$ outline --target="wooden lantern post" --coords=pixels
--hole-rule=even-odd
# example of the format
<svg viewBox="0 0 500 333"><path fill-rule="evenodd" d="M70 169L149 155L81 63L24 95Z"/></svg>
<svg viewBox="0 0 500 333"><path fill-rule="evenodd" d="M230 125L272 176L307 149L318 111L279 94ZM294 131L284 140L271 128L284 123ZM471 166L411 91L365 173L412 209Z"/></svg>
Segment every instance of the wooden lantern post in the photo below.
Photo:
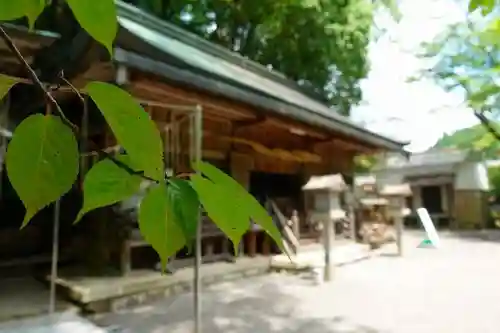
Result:
<svg viewBox="0 0 500 333"><path fill-rule="evenodd" d="M398 255L401 256L403 255L403 245L402 241L404 228L403 218L408 215L409 211L406 205L406 198L412 195L411 189L408 183L393 185L388 185L384 186L380 192L381 195L388 199L389 204L388 207L388 213L394 220L395 227L396 231L396 240L398 251Z"/></svg>
<svg viewBox="0 0 500 333"><path fill-rule="evenodd" d="M341 210L340 199L340 195L347 187L342 176L339 174L318 176L312 176L303 188L304 191L313 191L314 209L307 213L310 220L322 222L323 226L323 239L325 264L324 271L324 280L329 281L333 280L334 263L331 257L332 248L335 236L334 223L337 220L345 217L345 211Z"/></svg>

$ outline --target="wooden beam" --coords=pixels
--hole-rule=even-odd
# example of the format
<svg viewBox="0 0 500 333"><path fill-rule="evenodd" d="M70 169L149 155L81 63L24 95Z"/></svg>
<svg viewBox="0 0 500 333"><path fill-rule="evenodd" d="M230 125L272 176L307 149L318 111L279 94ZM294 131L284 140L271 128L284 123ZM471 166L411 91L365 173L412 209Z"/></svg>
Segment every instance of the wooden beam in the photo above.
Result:
<svg viewBox="0 0 500 333"><path fill-rule="evenodd" d="M360 152L361 153L372 153L373 149L360 144L335 137L330 137L325 139L317 140L309 140L309 142L312 146L314 151L321 146L328 145L333 145L340 148L344 150Z"/></svg>
<svg viewBox="0 0 500 333"><path fill-rule="evenodd" d="M201 94L191 89L188 90L157 82L142 78L136 80L132 80L129 90L138 95L151 94L155 96L185 101L185 103L198 104L205 108L206 107L216 110L223 115L244 119L251 119L256 118L250 110L246 110L237 104L230 103L221 98L216 98L205 94Z"/></svg>
<svg viewBox="0 0 500 333"><path fill-rule="evenodd" d="M235 132L241 129L245 129L246 128L260 125L266 122L267 121L267 117L263 116L257 116L256 119L242 120L238 120L232 121L233 131Z"/></svg>
<svg viewBox="0 0 500 333"><path fill-rule="evenodd" d="M292 121L286 121L275 118L269 118L268 121L269 124L279 128L284 129L288 131L292 134L294 134L294 129L296 133L297 132L304 132L304 137L312 137L318 139L323 139L329 137L326 133L322 131L314 129L315 128Z"/></svg>

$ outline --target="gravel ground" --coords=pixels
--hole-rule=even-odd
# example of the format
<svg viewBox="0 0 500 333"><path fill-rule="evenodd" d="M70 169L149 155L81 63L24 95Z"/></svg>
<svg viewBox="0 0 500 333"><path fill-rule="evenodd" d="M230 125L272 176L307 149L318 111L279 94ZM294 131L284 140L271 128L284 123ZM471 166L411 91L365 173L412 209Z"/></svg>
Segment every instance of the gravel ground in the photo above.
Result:
<svg viewBox="0 0 500 333"><path fill-rule="evenodd" d="M400 258L388 255L377 257L337 269L335 281L315 287L311 280L304 277L278 274L218 285L206 290L203 295L203 333L268 333L272 332L303 333L494 333L500 332L500 241L471 238L446 235L440 249L416 249L423 235L411 233L406 235L404 257ZM192 333L192 295L184 295L173 299L167 299L155 304L104 316L97 321L102 325L117 325L132 333Z"/></svg>

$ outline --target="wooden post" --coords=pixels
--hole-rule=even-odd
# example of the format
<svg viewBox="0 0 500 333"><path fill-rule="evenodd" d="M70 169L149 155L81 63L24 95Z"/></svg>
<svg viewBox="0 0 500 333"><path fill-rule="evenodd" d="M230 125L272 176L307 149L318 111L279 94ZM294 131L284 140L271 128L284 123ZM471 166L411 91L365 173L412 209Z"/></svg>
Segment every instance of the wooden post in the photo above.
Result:
<svg viewBox="0 0 500 333"><path fill-rule="evenodd" d="M121 275L124 276L128 275L131 271L131 251L130 240L128 239L124 239L123 238L121 246L122 244L120 255L120 267Z"/></svg>
<svg viewBox="0 0 500 333"><path fill-rule="evenodd" d="M339 173L334 175L314 176L304 185L303 190L308 191L314 191L314 210L310 213L316 221L321 221L323 228L322 232L324 248L324 280L328 282L333 279L333 275L335 263L331 257L335 235L334 222L341 218L345 218L345 212L341 209L340 202L340 194L347 188L343 178Z"/></svg>
<svg viewBox="0 0 500 333"><path fill-rule="evenodd" d="M403 237L404 225L402 215L403 214L399 214L399 216L395 216L394 219L396 231L396 240L398 252L398 256L402 256L403 254L403 240L402 242Z"/></svg>
<svg viewBox="0 0 500 333"><path fill-rule="evenodd" d="M205 240L204 253L203 255L209 258L212 258L214 255L214 239L212 238L208 238L206 239Z"/></svg>
<svg viewBox="0 0 500 333"><path fill-rule="evenodd" d="M250 231L247 233L248 245L248 255L251 257L255 257L257 253L257 236L256 232L252 231Z"/></svg>
<svg viewBox="0 0 500 333"><path fill-rule="evenodd" d="M293 210L293 212L290 220L293 233L297 239L299 242L300 240L300 220L299 215L297 210Z"/></svg>
<svg viewBox="0 0 500 333"><path fill-rule="evenodd" d="M254 167L254 162L253 157L245 154L231 152L230 164L231 176L237 181L246 189L248 190L250 185L250 172ZM248 243L244 245L245 239L242 240L240 244L240 248L238 252L238 256L242 256L244 253L244 248L246 247L248 251L249 256L253 257L256 255L257 251L256 233L251 230L249 230L246 235L247 235L246 240L247 238Z"/></svg>
<svg viewBox="0 0 500 333"><path fill-rule="evenodd" d="M263 232L263 238L262 253L264 256L268 256L271 252L271 242L270 237L266 234L268 233Z"/></svg>
<svg viewBox="0 0 500 333"><path fill-rule="evenodd" d="M331 219L327 219L327 220L323 222L323 233L324 255L325 264L324 273L324 281L329 282L327 281L332 281L334 273L334 268L335 264L331 255L333 249L334 237L334 224Z"/></svg>
<svg viewBox="0 0 500 333"><path fill-rule="evenodd" d="M396 242L398 250L398 256L403 256L403 232L404 226L403 219L406 213L406 208L405 197L411 196L412 192L409 184L405 184L391 185L386 185L380 192L381 195L385 197L389 200L389 214L394 220L395 227L396 231Z"/></svg>

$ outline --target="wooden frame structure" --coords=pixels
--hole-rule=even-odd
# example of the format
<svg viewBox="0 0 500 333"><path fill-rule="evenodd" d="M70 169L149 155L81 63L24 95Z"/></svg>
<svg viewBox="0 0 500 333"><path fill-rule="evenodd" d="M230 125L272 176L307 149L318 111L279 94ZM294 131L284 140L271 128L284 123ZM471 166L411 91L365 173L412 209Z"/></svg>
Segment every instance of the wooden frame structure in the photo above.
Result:
<svg viewBox="0 0 500 333"><path fill-rule="evenodd" d="M304 184L310 176L335 173L352 174L353 158L356 154L388 150L401 150L404 144L388 139L359 127L302 91L300 87L277 73L272 72L235 54L219 48L201 39L153 17L131 6L118 2L118 9L120 28L112 61L103 56L99 45L94 45L76 58L70 80L75 87L81 88L90 80L114 82L122 86L138 99L149 103L149 110L160 128L170 121L167 112L160 110L166 105L200 106L202 110L203 151L202 157L228 172L248 190L252 187L251 172L259 172L298 176ZM58 34L34 33L12 28L11 33L23 54L32 62L51 47L57 50ZM243 251L249 256L272 253L272 243L258 230L248 230ZM24 72L4 46L0 45L0 72L21 77ZM232 259L217 249L218 240L204 249L213 259ZM310 202L298 193L297 200L304 203L296 209L302 225ZM135 244L130 242L128 247L123 247L122 272L128 272L128 249ZM34 112L40 107L35 100L30 106L14 105L15 109ZM30 92L24 84L11 90L14 97ZM105 147L112 147L116 144L109 137L101 144ZM219 236L206 229L206 234L215 240ZM96 125L91 131L100 132L107 131ZM226 248L222 239L221 246Z"/></svg>

